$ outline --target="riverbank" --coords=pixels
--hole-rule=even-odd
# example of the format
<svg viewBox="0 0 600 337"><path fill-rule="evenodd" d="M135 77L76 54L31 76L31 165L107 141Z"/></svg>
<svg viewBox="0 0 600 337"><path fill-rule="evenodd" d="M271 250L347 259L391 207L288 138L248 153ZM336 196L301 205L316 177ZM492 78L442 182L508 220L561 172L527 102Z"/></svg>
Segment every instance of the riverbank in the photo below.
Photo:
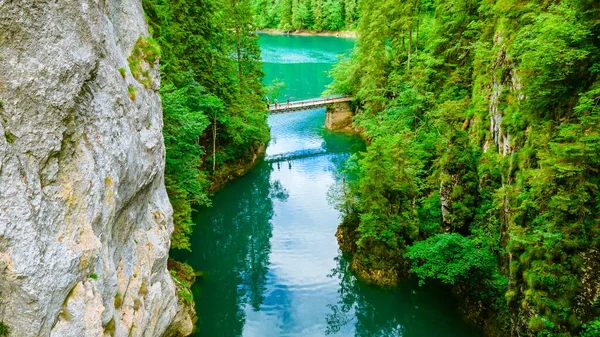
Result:
<svg viewBox="0 0 600 337"><path fill-rule="evenodd" d="M286 31L278 29L258 29L257 32L262 34L277 35L285 35L308 36L328 36L344 38L357 38L357 34L356 31L325 31L319 32L303 30L293 31Z"/></svg>
<svg viewBox="0 0 600 337"><path fill-rule="evenodd" d="M211 195L225 186L229 182L244 175L248 172L258 163L259 159L264 158L266 148L264 144L258 147L250 156L244 157L226 164L220 169L216 175L212 177L208 190Z"/></svg>
<svg viewBox="0 0 600 337"><path fill-rule="evenodd" d="M345 219L339 225L335 235L341 251L350 257L350 270L363 282L384 288L391 289L397 287L404 280L414 279L415 275L410 272L411 265L408 260L391 255L399 252L392 252L384 256L380 256L359 251L356 243L359 237L357 218ZM460 283L449 285L437 281L432 282L449 292L458 304L458 310L466 321L474 326L478 326L486 337L499 337L509 335L508 324L508 318L505 312L497 312L492 309L492 303L478 298L464 285ZM380 248L374 248L374 250L385 251Z"/></svg>

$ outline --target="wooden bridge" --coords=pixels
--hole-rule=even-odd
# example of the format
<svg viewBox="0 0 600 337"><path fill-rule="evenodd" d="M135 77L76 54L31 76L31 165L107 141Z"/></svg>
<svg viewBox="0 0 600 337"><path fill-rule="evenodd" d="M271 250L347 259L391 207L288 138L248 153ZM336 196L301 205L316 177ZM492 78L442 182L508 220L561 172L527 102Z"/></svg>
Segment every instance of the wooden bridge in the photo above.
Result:
<svg viewBox="0 0 600 337"><path fill-rule="evenodd" d="M318 98L298 101L288 102L290 103L285 102L277 104L271 103L269 107L270 113L274 114L278 114L285 113L302 110L312 109L324 107L328 105L328 104L344 102L350 102L352 99L352 97L334 97Z"/></svg>

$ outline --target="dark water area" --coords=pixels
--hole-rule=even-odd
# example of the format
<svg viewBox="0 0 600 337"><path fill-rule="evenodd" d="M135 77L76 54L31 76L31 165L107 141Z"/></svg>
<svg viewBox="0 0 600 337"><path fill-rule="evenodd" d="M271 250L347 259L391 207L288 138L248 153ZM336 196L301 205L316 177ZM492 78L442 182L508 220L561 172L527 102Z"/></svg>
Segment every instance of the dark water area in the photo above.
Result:
<svg viewBox="0 0 600 337"><path fill-rule="evenodd" d="M359 282L349 270L350 257L341 254L334 235L340 220L339 213L326 201L330 187L343 179L343 168L349 156L366 148L360 137L330 132L324 129L325 115L324 108L269 117L272 135L265 159L246 175L228 184L213 197L213 207L200 210L194 217L195 226L191 253L176 252L175 258L188 263L205 274L193 287L199 321L197 336L211 337L226 336L266 337L285 336L336 336L473 337L481 335L461 319L449 294L434 286L419 287L416 282L408 280L395 289L382 289ZM266 81L276 78L284 80L287 86L283 93L297 99L319 96L329 81L323 74L336 62L338 54L347 52L352 48L353 40L330 37L280 36L261 35Z"/></svg>

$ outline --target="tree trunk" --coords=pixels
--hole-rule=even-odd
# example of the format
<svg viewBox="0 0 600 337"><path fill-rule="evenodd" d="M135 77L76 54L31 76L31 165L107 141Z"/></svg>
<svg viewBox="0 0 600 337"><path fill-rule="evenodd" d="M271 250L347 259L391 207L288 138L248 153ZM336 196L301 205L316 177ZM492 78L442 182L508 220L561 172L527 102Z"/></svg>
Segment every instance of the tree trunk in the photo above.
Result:
<svg viewBox="0 0 600 337"><path fill-rule="evenodd" d="M237 54L238 72L238 76L240 91L241 91L243 86L242 69L242 56L241 47L240 30L238 22L237 4L237 0L233 0L232 2L233 6L234 20L235 24L236 46Z"/></svg>
<svg viewBox="0 0 600 337"><path fill-rule="evenodd" d="M213 118L213 126L212 130L213 136L213 165L212 170L214 176L216 169L216 148L217 128L217 124L216 126L217 121L216 114Z"/></svg>
<svg viewBox="0 0 600 337"><path fill-rule="evenodd" d="M412 41L412 21L409 28L409 33L408 50L407 69L408 72L410 72L411 53Z"/></svg>
<svg viewBox="0 0 600 337"><path fill-rule="evenodd" d="M420 20L419 11L419 7L417 7L417 19L416 34L416 38L415 55L419 54L418 53L419 39L419 28Z"/></svg>
<svg viewBox="0 0 600 337"><path fill-rule="evenodd" d="M238 68L238 72L240 91L242 88L243 79L242 76L242 61L240 41L239 30L237 23L236 24L236 41L237 54Z"/></svg>

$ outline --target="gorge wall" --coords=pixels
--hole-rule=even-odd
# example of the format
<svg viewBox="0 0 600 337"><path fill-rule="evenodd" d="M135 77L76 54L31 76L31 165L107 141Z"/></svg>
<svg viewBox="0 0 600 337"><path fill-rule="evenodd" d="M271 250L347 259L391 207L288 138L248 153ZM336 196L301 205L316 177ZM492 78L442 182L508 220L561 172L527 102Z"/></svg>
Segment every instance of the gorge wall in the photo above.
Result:
<svg viewBox="0 0 600 337"><path fill-rule="evenodd" d="M132 76L127 60L139 39L148 33L140 0L91 0L69 1L32 0L0 0L0 321L10 329L10 336L177 336L190 334L193 326L190 316L178 301L174 282L166 268L172 229L172 211L164 186L164 151L161 103L158 95L159 79L157 60L142 65L149 79L143 85Z"/></svg>

